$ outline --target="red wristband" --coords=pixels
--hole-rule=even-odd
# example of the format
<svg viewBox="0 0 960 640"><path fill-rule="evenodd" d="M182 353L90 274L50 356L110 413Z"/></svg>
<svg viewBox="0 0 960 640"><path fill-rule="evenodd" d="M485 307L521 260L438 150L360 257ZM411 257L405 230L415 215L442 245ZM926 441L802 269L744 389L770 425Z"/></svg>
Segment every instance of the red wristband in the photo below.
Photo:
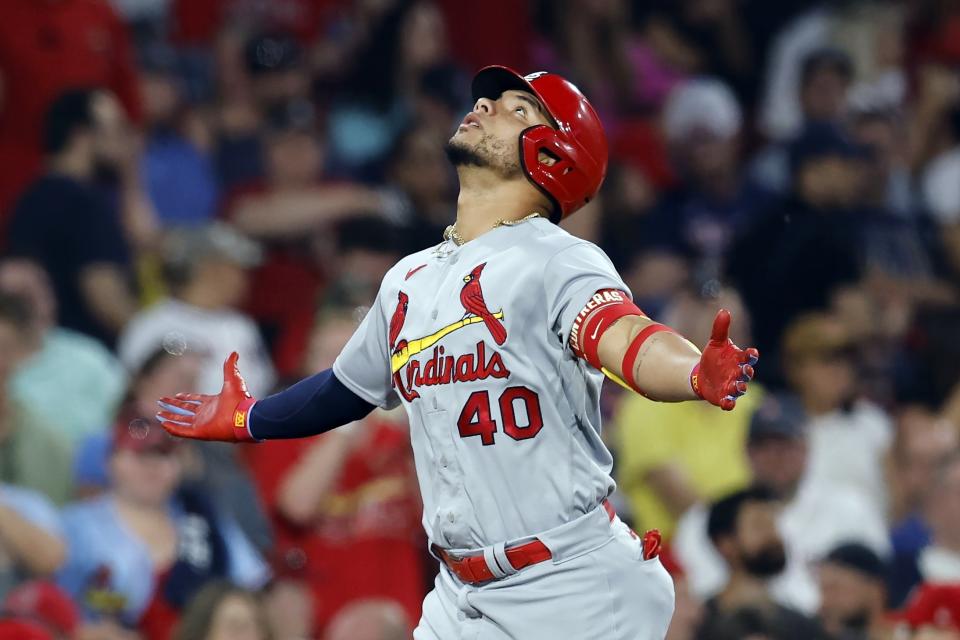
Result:
<svg viewBox="0 0 960 640"><path fill-rule="evenodd" d="M250 397L245 397L237 406L233 414L233 419L234 435L237 441L258 442L253 436L249 429L249 418L250 410L257 399Z"/></svg>
<svg viewBox="0 0 960 640"><path fill-rule="evenodd" d="M646 397L646 395L639 387L634 378L634 369L635 363L642 345L649 337L656 333L663 331L674 332L671 328L659 323L654 323L641 330L631 343L626 352L621 367L624 381L635 391Z"/></svg>

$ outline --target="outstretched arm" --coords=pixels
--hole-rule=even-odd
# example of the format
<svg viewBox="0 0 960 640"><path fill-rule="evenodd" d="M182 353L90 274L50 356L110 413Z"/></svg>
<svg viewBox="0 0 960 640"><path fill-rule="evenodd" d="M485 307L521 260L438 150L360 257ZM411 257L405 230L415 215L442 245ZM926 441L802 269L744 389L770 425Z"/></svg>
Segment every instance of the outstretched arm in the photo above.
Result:
<svg viewBox="0 0 960 640"><path fill-rule="evenodd" d="M759 355L756 349L739 349L728 337L731 315L723 309L716 316L710 341L701 353L693 344L664 325L652 321L630 302L625 300L601 305L583 314L582 322L577 323L571 341L574 351L618 383L654 400L669 402L703 399L725 410L733 410L737 398L745 393Z"/></svg>
<svg viewBox="0 0 960 640"><path fill-rule="evenodd" d="M238 355L235 351L224 363L224 382L221 392L216 395L206 395L182 393L172 398L161 398L157 418L168 432L176 436L198 439L241 442L305 437L319 434L362 418L373 410L374 406L353 393L338 380L332 370L328 369L303 380L283 391L260 400L250 397L237 366Z"/></svg>

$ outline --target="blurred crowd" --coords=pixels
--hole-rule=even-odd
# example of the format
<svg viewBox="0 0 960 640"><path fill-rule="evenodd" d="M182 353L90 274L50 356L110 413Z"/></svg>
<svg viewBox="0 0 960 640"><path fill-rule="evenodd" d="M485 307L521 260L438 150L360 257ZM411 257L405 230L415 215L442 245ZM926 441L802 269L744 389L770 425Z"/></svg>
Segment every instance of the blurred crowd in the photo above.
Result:
<svg viewBox="0 0 960 640"><path fill-rule="evenodd" d="M402 255L437 244L456 211L457 184L443 147L470 104L469 77L485 63L561 72L585 91L602 116L612 149L602 195L563 224L570 232L596 242L610 255L642 309L702 346L717 308L733 310L735 343L759 347L758 385L729 414L702 403L656 404L607 384L604 438L615 452L618 512L638 530L660 528L678 600L669 640L960 640L960 0L530 0L6 0L0 4L0 638L96 640L390 640L409 637L438 565L426 552L405 414L383 411L318 438L235 446L174 442L154 422L155 399L181 391L218 392L224 358L235 349L252 395L268 394L331 365L370 304L387 269Z"/></svg>

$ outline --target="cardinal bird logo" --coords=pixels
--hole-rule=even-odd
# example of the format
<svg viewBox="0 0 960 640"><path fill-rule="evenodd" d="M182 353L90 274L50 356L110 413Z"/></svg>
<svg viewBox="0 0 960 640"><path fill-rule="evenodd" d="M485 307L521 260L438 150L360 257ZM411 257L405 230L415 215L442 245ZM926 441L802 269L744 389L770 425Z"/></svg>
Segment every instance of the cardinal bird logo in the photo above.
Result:
<svg viewBox="0 0 960 640"><path fill-rule="evenodd" d="M472 269L470 273L463 278L465 283L460 294L460 300L466 312L464 316L473 315L481 318L497 344L501 345L506 341L507 333L502 323L489 310L484 300L479 278L486 264L482 263Z"/></svg>
<svg viewBox="0 0 960 640"><path fill-rule="evenodd" d="M402 291L398 292L398 301L397 306L391 318L389 326L389 340L390 348L394 349L396 342L404 323L409 304L409 298L407 294Z"/></svg>

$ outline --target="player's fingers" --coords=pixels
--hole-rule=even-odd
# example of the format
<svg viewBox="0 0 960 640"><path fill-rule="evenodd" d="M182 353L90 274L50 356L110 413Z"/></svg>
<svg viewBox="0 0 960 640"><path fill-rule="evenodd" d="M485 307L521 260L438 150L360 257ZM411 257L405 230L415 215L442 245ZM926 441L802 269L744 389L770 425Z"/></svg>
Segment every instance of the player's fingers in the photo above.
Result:
<svg viewBox="0 0 960 640"><path fill-rule="evenodd" d="M234 376L239 376L239 372L237 364L239 357L238 352L234 351L227 357L224 363L223 368L224 382Z"/></svg>
<svg viewBox="0 0 960 640"><path fill-rule="evenodd" d="M744 382L736 381L737 380L729 382L725 389L725 395L736 398L745 393L746 389L746 385Z"/></svg>
<svg viewBox="0 0 960 640"><path fill-rule="evenodd" d="M711 341L725 343L728 339L729 328L731 320L730 312L725 309L720 309L717 314L714 321L711 336Z"/></svg>
<svg viewBox="0 0 960 640"><path fill-rule="evenodd" d="M746 358L740 362L745 363L753 366L757 364L759 357L759 351L755 348L749 348L743 351L742 352L742 357Z"/></svg>
<svg viewBox="0 0 960 640"><path fill-rule="evenodd" d="M157 401L157 404L163 408L182 415L195 415L196 412L200 405L200 402L194 401L186 401L165 397Z"/></svg>
<svg viewBox="0 0 960 640"><path fill-rule="evenodd" d="M752 366L748 364L741 365L741 375L739 379L744 382L750 381L753 377L755 372Z"/></svg>
<svg viewBox="0 0 960 640"><path fill-rule="evenodd" d="M157 411L156 418L162 422L171 422L180 425L190 427L193 425L193 416L186 416L167 411Z"/></svg>
<svg viewBox="0 0 960 640"><path fill-rule="evenodd" d="M735 408L736 400L732 397L729 396L722 399L720 403L720 407L722 410L729 411Z"/></svg>
<svg viewBox="0 0 960 640"><path fill-rule="evenodd" d="M193 433L193 429L190 427L181 425L171 421L160 420L161 425L165 431L174 436L188 438L192 437Z"/></svg>

